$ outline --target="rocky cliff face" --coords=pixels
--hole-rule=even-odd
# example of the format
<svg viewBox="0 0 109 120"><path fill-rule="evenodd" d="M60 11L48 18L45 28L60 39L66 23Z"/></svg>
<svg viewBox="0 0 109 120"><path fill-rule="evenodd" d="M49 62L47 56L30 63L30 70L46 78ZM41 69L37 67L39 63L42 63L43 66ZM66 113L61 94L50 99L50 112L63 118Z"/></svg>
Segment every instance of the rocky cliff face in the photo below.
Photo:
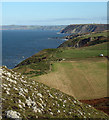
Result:
<svg viewBox="0 0 109 120"><path fill-rule="evenodd" d="M107 24L84 24L76 25L78 24L74 25L68 25L68 26L59 32L64 33L84 33L95 32L107 30Z"/></svg>
<svg viewBox="0 0 109 120"><path fill-rule="evenodd" d="M73 97L63 93L61 91L54 89L48 87L43 84L39 83L35 81L31 81L31 79L28 79L20 74L6 68L7 67L2 67L1 69L0 67L0 71L2 71L2 119L6 120L4 119L8 118L11 119L15 119L17 118L18 120L23 119L49 118L106 118L104 119L109 118L109 116L106 114L93 108L92 106L85 104L82 103Z"/></svg>

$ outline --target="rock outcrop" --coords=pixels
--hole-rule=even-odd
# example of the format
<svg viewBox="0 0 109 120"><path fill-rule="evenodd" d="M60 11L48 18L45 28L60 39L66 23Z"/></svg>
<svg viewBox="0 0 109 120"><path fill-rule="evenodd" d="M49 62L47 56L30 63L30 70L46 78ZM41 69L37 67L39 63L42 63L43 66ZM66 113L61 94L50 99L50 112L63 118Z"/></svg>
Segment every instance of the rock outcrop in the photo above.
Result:
<svg viewBox="0 0 109 120"><path fill-rule="evenodd" d="M92 106L79 102L78 100L73 97L63 93L60 91L49 87L45 85L32 80L27 78L19 73L13 71L6 68L7 67L3 67L0 69L2 72L2 119L10 118L11 119L27 119L46 118L105 118L103 119L109 118L109 116L106 114L93 108Z"/></svg>

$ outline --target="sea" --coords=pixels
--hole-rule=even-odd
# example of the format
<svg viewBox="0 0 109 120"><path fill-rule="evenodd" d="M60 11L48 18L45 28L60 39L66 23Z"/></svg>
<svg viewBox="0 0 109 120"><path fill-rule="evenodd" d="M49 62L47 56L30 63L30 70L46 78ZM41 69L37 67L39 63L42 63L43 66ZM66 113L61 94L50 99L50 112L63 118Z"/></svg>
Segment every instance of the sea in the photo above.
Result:
<svg viewBox="0 0 109 120"><path fill-rule="evenodd" d="M44 49L51 48L56 48L66 40L60 38L65 36L68 34L59 34L59 31L49 30L3 30L2 33L2 65L4 65L8 67L10 69L14 68L14 67L22 61L31 56L35 54Z"/></svg>

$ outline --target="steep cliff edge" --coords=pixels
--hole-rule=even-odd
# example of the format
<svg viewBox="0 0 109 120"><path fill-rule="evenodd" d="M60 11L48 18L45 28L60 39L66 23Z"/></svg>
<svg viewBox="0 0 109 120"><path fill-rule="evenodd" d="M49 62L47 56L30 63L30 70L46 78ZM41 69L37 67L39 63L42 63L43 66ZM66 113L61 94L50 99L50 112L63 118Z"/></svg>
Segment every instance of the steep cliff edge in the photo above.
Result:
<svg viewBox="0 0 109 120"><path fill-rule="evenodd" d="M107 24L77 24L75 25L68 25L68 26L59 32L63 33L83 33L96 32L107 30Z"/></svg>

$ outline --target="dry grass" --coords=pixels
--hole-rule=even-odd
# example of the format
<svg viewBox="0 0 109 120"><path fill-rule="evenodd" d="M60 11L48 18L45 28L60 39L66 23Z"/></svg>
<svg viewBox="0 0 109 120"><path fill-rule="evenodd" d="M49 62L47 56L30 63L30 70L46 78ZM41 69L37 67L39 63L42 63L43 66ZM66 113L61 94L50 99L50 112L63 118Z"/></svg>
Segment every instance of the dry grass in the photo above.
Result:
<svg viewBox="0 0 109 120"><path fill-rule="evenodd" d="M77 98L82 100L83 99L94 99L104 97L108 96L107 95L107 61L104 57L103 59L97 60L96 61L90 60L86 60L65 62L58 62L53 64L52 68L52 72L48 73L49 74L42 75L38 77L35 77L36 80L49 86L60 90L63 92L76 97Z"/></svg>

